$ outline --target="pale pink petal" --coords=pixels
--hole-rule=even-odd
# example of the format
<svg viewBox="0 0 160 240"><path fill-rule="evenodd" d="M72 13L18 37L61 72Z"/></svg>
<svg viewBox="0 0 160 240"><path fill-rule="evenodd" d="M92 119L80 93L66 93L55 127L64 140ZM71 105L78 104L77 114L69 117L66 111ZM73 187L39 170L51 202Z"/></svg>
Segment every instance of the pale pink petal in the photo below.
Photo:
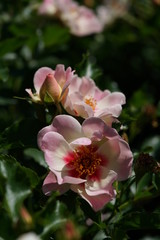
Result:
<svg viewBox="0 0 160 240"><path fill-rule="evenodd" d="M100 210L110 201L115 197L107 194L103 194L95 196L89 196L85 191L84 185L82 184L79 185L71 185L71 190L72 190L77 193L84 199L88 202L95 211L99 211Z"/></svg>
<svg viewBox="0 0 160 240"><path fill-rule="evenodd" d="M115 104L117 105L105 107L100 109L100 108L98 109L99 106L97 106L97 112L96 110L94 116L97 117L101 118L101 119L105 117L106 116L110 115L114 117L118 117L120 114L122 110L122 106L119 104Z"/></svg>
<svg viewBox="0 0 160 240"><path fill-rule="evenodd" d="M114 92L112 93L108 96L107 103L111 105L119 104L122 105L126 103L126 98L124 94L120 92Z"/></svg>
<svg viewBox="0 0 160 240"><path fill-rule="evenodd" d="M112 128L106 125L105 122L100 119L95 117L92 117L85 120L82 125L82 129L84 133L85 136L91 139L96 140L100 140L104 137L107 137L109 139L113 138L117 136L117 131Z"/></svg>
<svg viewBox="0 0 160 240"><path fill-rule="evenodd" d="M88 95L93 97L95 93L95 87L96 87L94 82L91 78L87 77L83 77L81 78L76 76L69 86L69 94L75 93L75 91L78 95L82 96L82 100L83 98L83 97L87 95L88 97Z"/></svg>
<svg viewBox="0 0 160 240"><path fill-rule="evenodd" d="M31 98L34 98L34 96L31 89L25 89L25 91L29 94Z"/></svg>
<svg viewBox="0 0 160 240"><path fill-rule="evenodd" d="M119 158L117 160L118 164L114 166L114 170L112 167L113 170L117 172L118 176L117 180L121 181L126 179L131 175L133 159L133 155L127 142L122 139L119 139L120 153Z"/></svg>
<svg viewBox="0 0 160 240"><path fill-rule="evenodd" d="M93 111L92 107L85 103L83 98L80 93L81 92L76 92L72 94L71 94L66 97L66 100L63 105L67 112L71 114L72 115L76 116L80 116L84 118L87 118L93 116Z"/></svg>
<svg viewBox="0 0 160 240"><path fill-rule="evenodd" d="M55 117L52 123L53 128L57 130L56 131L64 137L66 141L70 143L71 142L78 138L83 137L81 129L81 126L79 122L74 118L68 115L59 115Z"/></svg>
<svg viewBox="0 0 160 240"><path fill-rule="evenodd" d="M70 83L73 77L74 70L73 72L72 70L69 66L66 70L65 72L65 68L63 64L58 64L56 67L54 76L55 76L56 79L58 83L61 87L62 88L66 88Z"/></svg>
<svg viewBox="0 0 160 240"><path fill-rule="evenodd" d="M101 194L105 194L112 195L113 197L114 193L113 186L112 187L113 182L117 179L117 173L111 170L109 170L105 167L100 167L101 175L100 173L100 178L97 180L88 179L88 180L85 184L85 189L87 194L91 196L95 196Z"/></svg>
<svg viewBox="0 0 160 240"><path fill-rule="evenodd" d="M77 184L75 185L83 183L87 181L86 179L78 178L70 176L64 176L63 178L64 182L63 180L64 183Z"/></svg>
<svg viewBox="0 0 160 240"><path fill-rule="evenodd" d="M50 171L48 175L47 176L44 181L42 191L43 189L44 194L48 196L51 195L52 192L55 191L59 191L60 194L62 194L69 190L70 186L70 185L66 183L67 184L63 184L59 185L57 182L56 176Z"/></svg>
<svg viewBox="0 0 160 240"><path fill-rule="evenodd" d="M91 78L87 77L83 77L79 80L81 80L81 84L79 90L82 96L84 96L93 97L95 94L95 87L96 89L95 83Z"/></svg>
<svg viewBox="0 0 160 240"><path fill-rule="evenodd" d="M102 91L97 87L95 91L95 93L94 98L98 101L106 96L108 96L111 92L108 90Z"/></svg>
<svg viewBox="0 0 160 240"><path fill-rule="evenodd" d="M72 101L69 94L67 93L69 92L68 88L67 88L64 95L63 94L61 102L65 110L71 115L76 115L74 111L72 103L74 102Z"/></svg>
<svg viewBox="0 0 160 240"><path fill-rule="evenodd" d="M112 114L108 114L104 115L98 117L103 120L108 126L112 127L113 122L118 122L116 123L120 122L116 119L118 118L113 117Z"/></svg>
<svg viewBox="0 0 160 240"><path fill-rule="evenodd" d="M67 68L66 73L66 81L63 86L62 93L63 96L64 94L64 93L68 87L71 83L72 82L78 77L72 73L74 73L75 72L70 70L72 69L70 68L71 67Z"/></svg>
<svg viewBox="0 0 160 240"><path fill-rule="evenodd" d="M110 169L114 171L117 165L117 160L120 154L120 152L119 139L115 138L112 139L107 141L105 141L98 149L97 151L100 155L104 156L102 155L106 156L106 157L108 161L107 165L108 169Z"/></svg>
<svg viewBox="0 0 160 240"><path fill-rule="evenodd" d="M53 127L53 125L48 125L50 126L45 127L39 131L37 139L38 139L38 145L41 149L42 141L42 140L45 134L49 132L53 132L51 131L56 132L57 132L56 128Z"/></svg>
<svg viewBox="0 0 160 240"><path fill-rule="evenodd" d="M63 136L58 133L54 132L49 132L45 134L41 141L41 143L40 147L44 152L45 159L47 163L49 166L50 170L54 170L59 171L66 170L69 168L66 166L65 157L68 153L69 152L73 151L72 150L69 145L63 137Z"/></svg>
<svg viewBox="0 0 160 240"><path fill-rule="evenodd" d="M29 95L31 98L33 102L41 102L41 100L39 96L35 93L34 95L31 90L32 89L25 89L25 90Z"/></svg>
<svg viewBox="0 0 160 240"><path fill-rule="evenodd" d="M80 137L82 138L78 138L70 143L70 146L75 147L78 145L90 145L92 143L90 139L85 137Z"/></svg>
<svg viewBox="0 0 160 240"><path fill-rule="evenodd" d="M72 168L71 166L70 169L66 167L61 170L63 171L56 171L52 169L49 169L53 172L57 179L58 184L79 184L87 181L85 180L87 179L78 178L74 176L71 175L73 175Z"/></svg>
<svg viewBox="0 0 160 240"><path fill-rule="evenodd" d="M119 92L114 92L110 94L101 99L97 104L98 108L101 109L99 108L104 108L108 106L108 108L113 106L114 105L118 105L116 104L122 105L126 103L125 95L123 93Z"/></svg>
<svg viewBox="0 0 160 240"><path fill-rule="evenodd" d="M131 167L133 159L132 154L132 152L131 152L128 144L122 139L118 135L117 139L112 139L104 143L97 151L98 153L106 156L108 160L108 169L110 169L116 172L117 174L117 180L122 181L120 180L124 180L128 178L131 172Z"/></svg>
<svg viewBox="0 0 160 240"><path fill-rule="evenodd" d="M38 10L39 14L43 14L54 15L56 12L57 11L56 4L55 0L44 0L42 4L40 6Z"/></svg>
<svg viewBox="0 0 160 240"><path fill-rule="evenodd" d="M74 79L75 80L71 82L71 85L70 83L68 90L69 88L69 94L71 94L75 92L79 93L80 94L81 94L79 90L80 87L82 83L81 77L80 79L77 75Z"/></svg>
<svg viewBox="0 0 160 240"><path fill-rule="evenodd" d="M33 83L34 81L34 86L36 90L37 93L39 94L40 89L42 85L45 80L47 75L49 74L53 74L54 76L54 72L51 68L45 67L41 67L43 68L39 68L36 72L34 76Z"/></svg>
<svg viewBox="0 0 160 240"><path fill-rule="evenodd" d="M84 117L82 118L85 118L92 117L94 114L92 107L91 107L83 102L76 102L78 103L73 103L73 107L74 111L76 114L73 115Z"/></svg>
<svg viewBox="0 0 160 240"><path fill-rule="evenodd" d="M77 13L74 19L68 19L68 26L69 26L72 33L78 36L84 36L89 35L95 33L101 32L102 30L102 25L101 23L92 10L86 7L82 6L81 6L77 8Z"/></svg>

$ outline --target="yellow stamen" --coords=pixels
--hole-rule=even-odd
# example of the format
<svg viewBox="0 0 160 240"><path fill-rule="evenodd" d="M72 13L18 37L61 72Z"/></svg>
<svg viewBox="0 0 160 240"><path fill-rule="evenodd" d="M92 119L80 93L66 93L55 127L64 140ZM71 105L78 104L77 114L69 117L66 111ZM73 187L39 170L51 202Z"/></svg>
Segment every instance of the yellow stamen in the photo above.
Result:
<svg viewBox="0 0 160 240"><path fill-rule="evenodd" d="M97 102L96 101L93 97L89 97L88 99L87 97L84 101L85 103L92 107L93 110L95 110Z"/></svg>
<svg viewBox="0 0 160 240"><path fill-rule="evenodd" d="M101 156L96 152L96 148L92 145L88 146L81 146L76 149L74 153L74 161L73 159L71 163L75 168L76 173L77 171L77 177L81 177L84 178L87 176L92 176L95 172L97 168L100 164L102 160Z"/></svg>

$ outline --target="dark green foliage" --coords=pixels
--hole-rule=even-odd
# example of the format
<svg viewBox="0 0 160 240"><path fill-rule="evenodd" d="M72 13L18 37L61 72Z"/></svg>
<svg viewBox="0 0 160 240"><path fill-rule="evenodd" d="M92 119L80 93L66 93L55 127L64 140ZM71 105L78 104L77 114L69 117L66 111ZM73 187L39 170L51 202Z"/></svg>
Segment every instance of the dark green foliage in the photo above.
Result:
<svg viewBox="0 0 160 240"><path fill-rule="evenodd" d="M130 1L130 10L124 17L116 19L100 34L83 37L78 37L71 35L68 28L64 27L62 23L53 18L37 15L36 4L41 1L24 1L1 1L0 8L0 113L0 239L5 240L17 239L21 235L27 232L35 232L42 240L55 239L68 239L65 234L69 223L75 235L73 239L88 239L99 240L110 239L114 240L143 239L148 236L152 240L160 238L160 169L159 165L160 159L160 34L160 6L155 1L147 0L136 0ZM37 144L37 135L39 130L51 122L51 118L46 113L46 118L42 118L45 109L40 105L36 106L27 101L29 97L25 89L29 88L33 89L33 77L36 70L40 67L45 66L54 68L58 63L73 67L80 76L87 75L95 80L96 84L103 90L108 89L112 91L122 91L126 96L126 104L119 119L121 123L115 123L115 127L121 136L128 140L134 155L133 176L128 180L115 184L117 195L116 199L105 206L102 212L95 213L88 203L72 192L68 192L61 196L56 192L49 197L44 196L42 189L43 181L48 172L48 168L44 160L43 154L39 151ZM94 7L102 1L95 1ZM88 1L79 1L83 4ZM51 113L55 109L51 107Z"/></svg>

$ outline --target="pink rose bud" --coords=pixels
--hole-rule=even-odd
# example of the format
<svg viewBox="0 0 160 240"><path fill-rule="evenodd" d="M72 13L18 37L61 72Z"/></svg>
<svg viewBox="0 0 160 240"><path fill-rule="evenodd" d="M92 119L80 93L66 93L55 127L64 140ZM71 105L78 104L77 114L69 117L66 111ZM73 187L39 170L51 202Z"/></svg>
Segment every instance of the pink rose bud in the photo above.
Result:
<svg viewBox="0 0 160 240"><path fill-rule="evenodd" d="M61 95L62 90L60 86L57 82L57 81L54 76L54 75L49 73L46 77L45 81L44 82L41 87L40 92L40 97L43 102L58 102Z"/></svg>
<svg viewBox="0 0 160 240"><path fill-rule="evenodd" d="M34 73L33 85L34 83L35 93L34 92L33 94L31 89L25 89L31 98L32 101L40 104L54 102L59 102L62 100L64 93L73 79L75 78L74 71L72 71L71 67L68 67L65 71L65 66L62 64L58 64L54 70L50 68L46 67L42 67L36 71L35 75Z"/></svg>

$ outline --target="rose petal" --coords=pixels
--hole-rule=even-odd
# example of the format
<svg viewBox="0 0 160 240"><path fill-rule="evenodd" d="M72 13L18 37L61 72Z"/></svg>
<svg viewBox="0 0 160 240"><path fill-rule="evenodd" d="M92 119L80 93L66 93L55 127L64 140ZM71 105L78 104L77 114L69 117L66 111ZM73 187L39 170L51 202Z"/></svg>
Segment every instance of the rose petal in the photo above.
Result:
<svg viewBox="0 0 160 240"><path fill-rule="evenodd" d="M95 91L96 87L95 83L91 78L87 77L82 77L81 80L81 84L79 89L79 93L84 97L87 96L85 97L89 96L87 97L93 97L95 95Z"/></svg>
<svg viewBox="0 0 160 240"><path fill-rule="evenodd" d="M39 131L37 139L38 139L38 144L39 148L41 148L42 142L42 140L45 134L49 132L57 132L56 128L53 127L53 125L48 125L50 126L45 127Z"/></svg>
<svg viewBox="0 0 160 240"><path fill-rule="evenodd" d="M84 118L92 117L94 114L93 109L88 105L83 102L77 102L79 103L74 103L73 106L74 112L78 114L75 115L80 116Z"/></svg>
<svg viewBox="0 0 160 240"><path fill-rule="evenodd" d="M101 194L105 194L105 193L113 196L114 194L113 187L112 185L114 181L115 181L117 177L117 173L111 170L109 170L105 167L100 167L101 173L100 179L96 181L91 179L92 180L87 179L89 180L85 183L85 189L87 194L91 196L95 196Z"/></svg>
<svg viewBox="0 0 160 240"><path fill-rule="evenodd" d="M71 146L74 147L78 145L90 145L91 144L91 140L89 138L81 137L83 138L78 138L70 143Z"/></svg>
<svg viewBox="0 0 160 240"><path fill-rule="evenodd" d="M55 117L52 123L53 128L57 130L56 131L64 137L66 141L71 142L78 138L83 137L81 130L81 126L79 122L74 118L68 115L59 115Z"/></svg>
<svg viewBox="0 0 160 240"><path fill-rule="evenodd" d="M86 179L78 178L70 176L64 176L63 179L64 179L64 183L77 184L83 183L87 181Z"/></svg>
<svg viewBox="0 0 160 240"><path fill-rule="evenodd" d="M110 115L114 117L118 117L120 114L122 110L122 106L118 104L113 106L103 108L96 111L95 110L95 115L93 116L97 117L101 118L101 119L105 117L107 114L107 116Z"/></svg>
<svg viewBox="0 0 160 240"><path fill-rule="evenodd" d="M115 167L112 167L117 164L117 160L120 154L120 150L119 143L118 139L112 139L107 141L106 141L100 146L99 147L97 151L97 153L98 153L103 156L103 155L106 156L107 160L108 160L107 164L108 169L110 169L114 171Z"/></svg>
<svg viewBox="0 0 160 240"><path fill-rule="evenodd" d="M59 185L57 182L57 180L54 174L53 172L52 174L51 170L47 176L44 181L42 191L43 189L44 194L48 196L54 191L59 191L60 194L62 194L69 190L70 186L69 184L65 184Z"/></svg>
<svg viewBox="0 0 160 240"><path fill-rule="evenodd" d="M40 89L42 85L45 80L47 75L49 74L53 74L54 76L54 72L51 68L45 67L41 67L43 68L38 69L35 74L34 76L33 83L34 81L34 86L36 90L37 93L39 94Z"/></svg>
<svg viewBox="0 0 160 240"><path fill-rule="evenodd" d="M131 167L133 159L132 152L131 152L128 144L119 136L117 138L109 140L102 145L101 144L100 148L96 151L100 154L107 156L108 162L108 169L110 169L114 171L118 174L117 179L119 181L127 179L130 175L131 171Z"/></svg>
<svg viewBox="0 0 160 240"><path fill-rule="evenodd" d="M56 79L58 83L61 87L63 90L63 92L70 83L73 77L74 71L72 71L71 67L68 67L65 71L65 68L63 64L58 64L56 67L54 76L55 76Z"/></svg>
<svg viewBox="0 0 160 240"><path fill-rule="evenodd" d="M92 208L96 211L98 211L102 209L108 202L112 200L114 196L112 196L107 194L103 194L95 196L90 196L86 193L84 188L84 184L79 184L81 185L71 185L71 190L72 190L77 193L90 204Z"/></svg>
<svg viewBox="0 0 160 240"><path fill-rule="evenodd" d="M133 159L133 155L127 142L126 142L122 139L120 139L119 142L120 150L120 154L118 159L117 160L118 164L113 166L112 165L112 169L116 171L118 175L118 176L117 180L120 181L127 179L131 174L132 168Z"/></svg>
<svg viewBox="0 0 160 240"><path fill-rule="evenodd" d="M72 151L72 150L69 145L63 137L63 136L58 133L54 132L47 132L42 139L41 144L41 149L44 151L45 159L51 170L62 171L62 169L66 170L69 168L66 166L65 157L68 153L68 152Z"/></svg>
<svg viewBox="0 0 160 240"><path fill-rule="evenodd" d="M106 96L99 101L98 100L97 106L98 104L98 108L104 108L108 106L108 108L113 106L114 105L118 105L116 104L122 105L126 103L126 99L124 94L120 92L114 92Z"/></svg>
<svg viewBox="0 0 160 240"><path fill-rule="evenodd" d="M93 140L97 140L97 141L102 139L103 137L107 137L109 139L113 138L117 136L117 132L112 128L106 125L104 121L96 117L92 117L85 120L82 125L82 129L84 133L84 135Z"/></svg>

